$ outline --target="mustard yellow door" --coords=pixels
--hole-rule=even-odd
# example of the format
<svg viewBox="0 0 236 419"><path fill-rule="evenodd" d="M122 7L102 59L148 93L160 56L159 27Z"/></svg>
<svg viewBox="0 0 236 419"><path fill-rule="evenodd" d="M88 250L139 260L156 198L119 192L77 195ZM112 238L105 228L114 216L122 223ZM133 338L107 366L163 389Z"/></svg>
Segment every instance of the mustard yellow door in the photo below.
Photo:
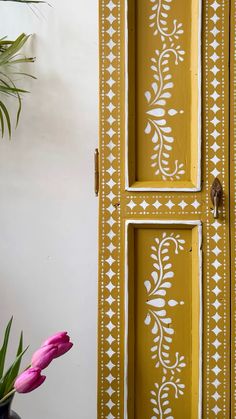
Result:
<svg viewBox="0 0 236 419"><path fill-rule="evenodd" d="M236 254L235 231L236 216L235 209L236 189L234 131L236 127L236 87L235 5L227 0L100 0L100 122L99 173L99 297L98 352L98 419L167 419L236 418L235 344L236 326L234 303L236 293L234 259Z"/></svg>

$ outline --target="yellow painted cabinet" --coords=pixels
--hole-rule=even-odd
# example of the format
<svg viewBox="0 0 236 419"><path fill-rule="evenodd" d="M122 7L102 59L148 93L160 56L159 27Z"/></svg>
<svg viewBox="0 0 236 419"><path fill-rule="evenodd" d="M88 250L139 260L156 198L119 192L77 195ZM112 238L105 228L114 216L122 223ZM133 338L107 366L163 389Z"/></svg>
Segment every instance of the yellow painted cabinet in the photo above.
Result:
<svg viewBox="0 0 236 419"><path fill-rule="evenodd" d="M100 135L99 158L99 296L98 349L98 419L165 419L236 418L235 338L236 334L235 300L236 296L235 263L236 250L235 229L236 172L235 168L236 138L236 36L235 32L236 8L233 1L225 0L100 0Z"/></svg>

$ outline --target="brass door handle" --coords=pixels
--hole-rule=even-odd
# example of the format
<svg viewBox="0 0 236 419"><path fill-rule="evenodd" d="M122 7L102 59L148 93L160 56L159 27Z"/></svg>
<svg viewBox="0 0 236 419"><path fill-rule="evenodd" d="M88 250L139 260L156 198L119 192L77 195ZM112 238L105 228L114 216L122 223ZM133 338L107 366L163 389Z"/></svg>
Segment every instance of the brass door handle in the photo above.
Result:
<svg viewBox="0 0 236 419"><path fill-rule="evenodd" d="M221 204L223 196L223 189L221 183L218 178L215 178L211 188L211 199L214 206L214 210L213 214L215 219L218 219L219 217L219 207Z"/></svg>
<svg viewBox="0 0 236 419"><path fill-rule="evenodd" d="M95 196L98 196L99 192L99 153L98 148L96 148L94 154L94 188Z"/></svg>

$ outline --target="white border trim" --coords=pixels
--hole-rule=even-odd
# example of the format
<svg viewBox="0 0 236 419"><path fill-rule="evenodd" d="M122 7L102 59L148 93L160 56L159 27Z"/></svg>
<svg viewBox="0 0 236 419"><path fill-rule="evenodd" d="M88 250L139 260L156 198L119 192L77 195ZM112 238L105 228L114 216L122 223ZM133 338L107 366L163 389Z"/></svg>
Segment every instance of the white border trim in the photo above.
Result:
<svg viewBox="0 0 236 419"><path fill-rule="evenodd" d="M198 97L199 101L198 106L198 128L199 132L198 137L198 165L197 186L197 190L201 192L202 170L202 137L203 133L202 124L202 115L203 103L202 80L203 79L202 72L202 63L203 59L202 44L202 39L203 17L203 11L202 1L204 0L198 0L199 2L199 11L198 34Z"/></svg>
<svg viewBox="0 0 236 419"><path fill-rule="evenodd" d="M153 220L155 219L143 220L139 219L137 220L126 220L125 223L125 337L124 348L125 352L124 357L124 419L129 419L128 414L128 343L128 311L129 307L128 302L128 273L129 269L128 264L128 228L130 224L137 225L181 225L190 225L198 227L198 245L199 267L199 308L200 306L199 315L199 391L198 414L198 419L202 419L202 370L203 362L202 357L203 341L202 337L203 329L203 310L202 305L203 301L202 284L203 273L202 260L202 225L201 221L197 220L190 220L186 221L176 220Z"/></svg>
<svg viewBox="0 0 236 419"><path fill-rule="evenodd" d="M125 0L125 190L129 190L130 185L129 174L129 162L128 164L129 154L128 146L129 142L128 140L129 134L128 124L129 106L129 85L128 76L129 68L128 64L129 48L129 39L128 32L129 34L128 25L128 1L130 0Z"/></svg>
<svg viewBox="0 0 236 419"><path fill-rule="evenodd" d="M180 191L185 192L200 192L201 190L201 189L197 187L189 188L181 188L183 187L175 188L154 188L148 187L150 188L140 187L126 187L125 191L140 192L150 192L154 191L167 192L176 192Z"/></svg>
<svg viewBox="0 0 236 419"><path fill-rule="evenodd" d="M201 152L202 150L202 101L203 97L202 92L202 27L202 0L198 0L199 4L199 11L198 34L198 96L199 100L198 107L198 156L197 163L198 165L197 182L196 186L188 188L170 188L152 187L148 188L142 187L138 188L130 186L129 171L128 163L129 155L129 132L128 127L129 93L128 60L129 47L128 26L128 4L129 0L125 0L125 190L134 192L135 191L161 191L165 192L174 191L181 191L192 192L201 191L202 166L201 168L202 160Z"/></svg>

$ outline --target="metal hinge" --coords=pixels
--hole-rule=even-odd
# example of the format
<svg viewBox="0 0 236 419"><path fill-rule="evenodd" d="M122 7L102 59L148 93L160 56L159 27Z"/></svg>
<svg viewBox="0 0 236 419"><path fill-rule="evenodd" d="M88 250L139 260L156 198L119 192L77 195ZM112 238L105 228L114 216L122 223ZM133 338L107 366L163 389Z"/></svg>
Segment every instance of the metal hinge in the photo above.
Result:
<svg viewBox="0 0 236 419"><path fill-rule="evenodd" d="M95 195L98 196L99 192L99 153L98 148L95 149L94 158L94 187Z"/></svg>

